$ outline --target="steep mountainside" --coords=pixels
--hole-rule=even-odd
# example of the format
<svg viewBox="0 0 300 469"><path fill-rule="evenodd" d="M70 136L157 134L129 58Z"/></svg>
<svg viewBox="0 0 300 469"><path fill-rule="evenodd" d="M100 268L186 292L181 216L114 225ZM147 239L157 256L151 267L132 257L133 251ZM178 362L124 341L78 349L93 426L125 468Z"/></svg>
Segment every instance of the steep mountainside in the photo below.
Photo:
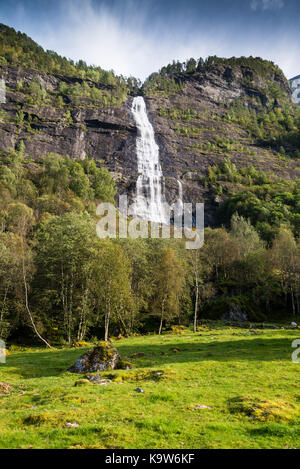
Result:
<svg viewBox="0 0 300 469"><path fill-rule="evenodd" d="M108 168L117 182L119 192L134 193L137 176L137 164L135 146L137 132L131 111L133 95L144 94L150 118L155 130L165 182L167 200L172 203L178 196L178 178L182 181L184 202L206 201L206 224L214 225L216 208L230 195L242 190L244 186L233 181L222 181L216 191L209 174L225 162L229 162L236 171L252 166L268 175L291 180L299 178L299 136L297 111L291 101L291 93L288 81L276 66L260 59L224 59L210 58L205 62L170 65L157 74L153 74L138 92L136 80L126 80L113 74L107 76L104 71L87 67L84 63L79 66L57 56L52 52L34 51L35 43L31 42L16 55L16 44L22 40L23 35L15 37L10 29L13 40L7 41L8 33L2 28L2 40L0 44L0 75L6 83L6 102L0 105L0 150L5 153L17 148L24 143L24 154L36 162L51 152L77 159L92 158L101 166ZM41 60L33 60L37 53L41 55Z"/></svg>

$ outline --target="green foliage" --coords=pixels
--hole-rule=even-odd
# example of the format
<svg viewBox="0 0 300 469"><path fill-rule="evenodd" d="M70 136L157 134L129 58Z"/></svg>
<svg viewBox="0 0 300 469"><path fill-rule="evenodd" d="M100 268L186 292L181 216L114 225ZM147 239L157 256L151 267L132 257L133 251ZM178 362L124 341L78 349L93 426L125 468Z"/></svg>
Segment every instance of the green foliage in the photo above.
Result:
<svg viewBox="0 0 300 469"><path fill-rule="evenodd" d="M277 106L267 107L258 102L254 103L252 108L246 105L245 99L239 99L232 102L222 117L224 121L237 124L247 130L249 136L257 140L259 144L272 147L284 156L299 157L300 155L299 149L300 139L300 108L291 105L288 101L281 107Z"/></svg>
<svg viewBox="0 0 300 469"><path fill-rule="evenodd" d="M0 123L3 123L7 121L8 117L6 112L2 109L0 109Z"/></svg>
<svg viewBox="0 0 300 469"><path fill-rule="evenodd" d="M41 78L37 77L33 79L26 85L23 85L23 84L19 82L17 87L18 91L20 91L28 95L27 103L30 104L42 104L47 96L47 92L44 84Z"/></svg>
<svg viewBox="0 0 300 469"><path fill-rule="evenodd" d="M183 63L173 61L172 63L162 67L158 73L151 74L144 83L142 89L146 95L161 93L166 95L179 92L183 88L184 79L186 75L209 72L220 66L230 70L237 68L241 69L243 74L245 71L244 82L244 86L252 86L252 81L255 76L258 76L269 82L269 94L274 98L280 97L282 92L281 88L273 81L275 76L280 79L288 85L288 83L281 69L272 62L258 58L251 57L229 58L222 58L215 56L211 56L204 60L200 58L196 61L193 57Z"/></svg>
<svg viewBox="0 0 300 469"><path fill-rule="evenodd" d="M144 83L142 88L143 92L147 95L156 94L161 94L167 96L171 94L175 94L183 89L183 85L181 81L173 77L163 75L160 73L153 73Z"/></svg>
<svg viewBox="0 0 300 469"><path fill-rule="evenodd" d="M265 173L257 170L252 166L245 168L237 169L236 165L232 163L226 158L222 162L209 168L208 173L208 179L211 189L218 194L226 194L226 199L221 205L218 212L220 222L229 226L232 215L236 212L244 217L249 218L260 234L262 238L269 242L273 239L280 224L285 223L290 223L296 236L300 235L299 227L299 205L300 189L299 180L293 181L288 181L280 179L275 176L269 176ZM235 183L235 186L228 185L228 182ZM239 190L235 190L238 184Z"/></svg>
<svg viewBox="0 0 300 469"><path fill-rule="evenodd" d="M110 106L119 105L126 98L128 93L132 91L136 92L141 85L139 81L133 77L126 79L122 76L117 76L112 70L108 71L102 69L101 67L88 65L82 60L75 62L59 55L55 52L50 50L46 51L31 39L24 33L18 32L4 24L0 24L0 66L10 65L30 68L62 77L75 77L81 81L69 87L65 84L59 89L62 94L62 89L75 97L88 97L96 102L100 102L105 106ZM47 95L47 92L40 78L36 78L31 82L23 86L22 82L19 83L18 90L28 95L27 103L31 104L40 103L44 101ZM62 107L62 100L58 98L57 106Z"/></svg>
<svg viewBox="0 0 300 469"><path fill-rule="evenodd" d="M61 106L62 100L62 96L67 96L72 99L76 105L80 105L82 101L86 106L86 99L90 100L99 104L104 107L109 106L120 106L127 96L127 91L128 91L126 83L121 83L117 86L112 87L108 90L99 88L93 84L83 81L82 83L78 82L74 84L69 86L65 83L60 83L58 91L59 94L57 99L61 98L61 101L57 103Z"/></svg>

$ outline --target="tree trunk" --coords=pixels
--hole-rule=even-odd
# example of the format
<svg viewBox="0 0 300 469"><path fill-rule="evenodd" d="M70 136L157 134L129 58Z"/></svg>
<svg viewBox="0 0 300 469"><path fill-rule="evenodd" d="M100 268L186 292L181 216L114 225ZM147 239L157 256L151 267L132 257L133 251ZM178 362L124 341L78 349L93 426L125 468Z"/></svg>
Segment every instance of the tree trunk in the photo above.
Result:
<svg viewBox="0 0 300 469"><path fill-rule="evenodd" d="M2 306L0 317L0 332L1 334L1 330L4 314L4 310L6 302L8 292L9 288L9 286L6 286L5 291L4 297L3 301Z"/></svg>
<svg viewBox="0 0 300 469"><path fill-rule="evenodd" d="M25 261L23 238L22 241L22 267L23 279L25 294L25 304L26 310L28 314L35 333L42 342L44 342L47 347L51 349L52 348L50 344L40 335L37 329L32 315L29 307L28 298L28 290L26 278Z"/></svg>
<svg viewBox="0 0 300 469"><path fill-rule="evenodd" d="M159 330L158 334L161 335L163 320L162 316L160 322Z"/></svg>
<svg viewBox="0 0 300 469"><path fill-rule="evenodd" d="M106 309L105 318L105 341L108 341L109 331L110 314L111 314L110 300L108 300L107 311Z"/></svg>
<svg viewBox="0 0 300 469"><path fill-rule="evenodd" d="M105 316L105 341L108 341L109 327L109 314L108 312Z"/></svg>
<svg viewBox="0 0 300 469"><path fill-rule="evenodd" d="M159 335L161 334L163 321L164 313L164 306L166 299L165 297L162 301L161 310L161 317L159 329Z"/></svg>
<svg viewBox="0 0 300 469"><path fill-rule="evenodd" d="M197 329L197 324L198 310L198 306L199 288L198 283L197 281L196 290L195 306L194 315L194 327L193 329L194 333L195 333Z"/></svg>
<svg viewBox="0 0 300 469"><path fill-rule="evenodd" d="M295 303L294 298L294 294L292 285L290 286L291 294L292 304L293 316L296 316Z"/></svg>

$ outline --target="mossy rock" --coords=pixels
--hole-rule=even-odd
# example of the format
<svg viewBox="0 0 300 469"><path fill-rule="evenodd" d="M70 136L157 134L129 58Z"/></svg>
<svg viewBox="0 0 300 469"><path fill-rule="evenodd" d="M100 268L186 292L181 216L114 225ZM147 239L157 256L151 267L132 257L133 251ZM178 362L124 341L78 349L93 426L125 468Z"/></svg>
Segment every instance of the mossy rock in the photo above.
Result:
<svg viewBox="0 0 300 469"><path fill-rule="evenodd" d="M230 412L234 414L239 414L244 415L252 419L263 422L272 422L270 421L283 422L288 421L296 418L300 415L295 406L280 399L273 400L261 399L254 399L248 396L244 397L238 397L230 399L228 403Z"/></svg>
<svg viewBox="0 0 300 469"><path fill-rule="evenodd" d="M75 387L85 385L89 385L91 384L89 380L87 379L81 379L77 381L76 381L74 385Z"/></svg>
<svg viewBox="0 0 300 469"><path fill-rule="evenodd" d="M134 366L131 362L123 360L119 360L121 361L118 364L117 369L126 370L128 370L134 368Z"/></svg>
<svg viewBox="0 0 300 469"><path fill-rule="evenodd" d="M117 368L121 361L120 356L116 348L109 342L103 341L98 343L96 347L79 357L75 363L68 371L74 373L90 373L104 371Z"/></svg>
<svg viewBox="0 0 300 469"><path fill-rule="evenodd" d="M83 341L78 341L80 342L75 342L73 345L73 347L77 348L84 347L88 347L92 345L93 344Z"/></svg>
<svg viewBox="0 0 300 469"><path fill-rule="evenodd" d="M9 394L11 392L11 388L9 384L7 383L5 383L1 382L0 385L0 395Z"/></svg>

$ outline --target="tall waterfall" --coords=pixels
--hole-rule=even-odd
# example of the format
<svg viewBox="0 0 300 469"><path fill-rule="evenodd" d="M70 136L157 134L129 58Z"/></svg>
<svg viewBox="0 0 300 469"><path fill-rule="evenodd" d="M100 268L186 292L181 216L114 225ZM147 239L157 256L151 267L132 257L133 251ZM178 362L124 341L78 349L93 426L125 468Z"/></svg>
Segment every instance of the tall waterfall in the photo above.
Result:
<svg viewBox="0 0 300 469"><path fill-rule="evenodd" d="M136 216L147 220L156 222L169 223L166 216L164 208L163 176L159 160L159 148L155 141L154 130L147 116L146 105L143 97L139 96L134 98L131 110L137 126L138 133L136 143L136 147L138 170L138 178L136 184L136 195L130 210L130 215Z"/></svg>

